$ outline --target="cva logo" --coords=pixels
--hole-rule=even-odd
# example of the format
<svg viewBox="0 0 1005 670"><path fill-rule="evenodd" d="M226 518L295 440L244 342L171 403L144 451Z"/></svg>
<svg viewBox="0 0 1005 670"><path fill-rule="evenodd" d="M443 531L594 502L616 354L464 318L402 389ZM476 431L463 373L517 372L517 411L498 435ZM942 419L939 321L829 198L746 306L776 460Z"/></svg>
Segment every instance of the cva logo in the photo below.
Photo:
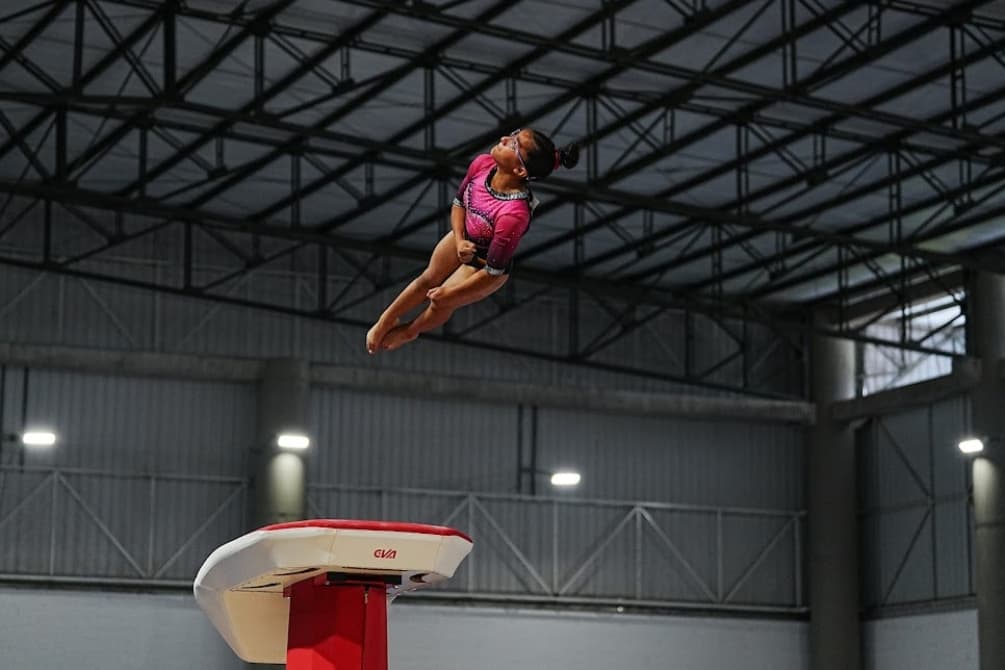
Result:
<svg viewBox="0 0 1005 670"><path fill-rule="evenodd" d="M373 555L375 558L382 559L396 559L396 550L392 549L385 549L379 548L374 550Z"/></svg>

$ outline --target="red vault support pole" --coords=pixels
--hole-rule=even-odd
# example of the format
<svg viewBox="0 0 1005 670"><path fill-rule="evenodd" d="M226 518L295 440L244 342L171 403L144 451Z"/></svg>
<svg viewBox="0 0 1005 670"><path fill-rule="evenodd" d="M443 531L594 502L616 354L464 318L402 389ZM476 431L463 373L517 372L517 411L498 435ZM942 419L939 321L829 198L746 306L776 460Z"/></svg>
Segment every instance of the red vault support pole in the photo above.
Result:
<svg viewBox="0 0 1005 670"><path fill-rule="evenodd" d="M290 599L287 651L287 670L387 670L387 598L385 584L329 584L324 574L298 583L287 589Z"/></svg>

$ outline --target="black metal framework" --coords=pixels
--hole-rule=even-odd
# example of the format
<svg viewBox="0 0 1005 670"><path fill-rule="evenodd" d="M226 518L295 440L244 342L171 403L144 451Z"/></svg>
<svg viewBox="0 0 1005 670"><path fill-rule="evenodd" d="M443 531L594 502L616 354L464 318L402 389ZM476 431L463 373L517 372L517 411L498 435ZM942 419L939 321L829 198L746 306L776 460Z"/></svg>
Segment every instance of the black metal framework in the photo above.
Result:
<svg viewBox="0 0 1005 670"><path fill-rule="evenodd" d="M525 125L586 143L582 168L539 183L535 231L521 246L515 285L439 336L473 346L699 385L770 395L801 395L800 385L771 379L763 362L774 356L801 357L812 309L828 309L834 332L866 343L944 355L932 334L905 327L893 338L876 337L870 325L936 293L955 296L964 271L1005 271L994 224L1005 212L1005 87L1005 19L990 13L988 0L943 3L900 0L668 0L660 9L632 0L601 0L579 13L518 1L353 1L320 5L289 0L244 4L227 13L181 0L59 0L7 3L0 12L0 216L0 262L364 326L394 287L416 271L445 227L452 186L473 154L486 149L500 133ZM484 332L484 326L546 303L561 306L566 335L555 345L518 344ZM313 305L278 299L234 298L229 289L253 273L280 269L311 278ZM110 260L142 248L154 259L170 259L179 270L154 279L117 270ZM649 338L676 352L673 363L620 359L616 349L631 338ZM693 335L696 317L714 325L731 344L710 359Z"/></svg>

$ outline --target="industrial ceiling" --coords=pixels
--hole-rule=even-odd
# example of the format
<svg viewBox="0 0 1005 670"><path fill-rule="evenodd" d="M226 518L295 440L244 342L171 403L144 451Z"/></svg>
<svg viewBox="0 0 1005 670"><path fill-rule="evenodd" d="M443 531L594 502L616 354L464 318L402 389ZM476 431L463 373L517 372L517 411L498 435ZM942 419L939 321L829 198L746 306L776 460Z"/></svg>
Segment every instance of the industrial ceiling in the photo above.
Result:
<svg viewBox="0 0 1005 670"><path fill-rule="evenodd" d="M701 316L729 331L744 351L747 325L783 335L813 329L923 354L947 353L964 320L961 288L973 272L1005 272L1000 243L1005 202L1005 2L762 0L465 0L421 1L6 0L0 14L0 263L364 326L374 319L392 292L419 269L446 225L454 190L469 161L515 127L534 127L562 142L582 141L582 163L533 186L541 204L518 252L512 288L483 306L477 323L508 317L561 293L570 337L559 353L486 336L474 324L439 336L462 344L604 366L603 350L669 312ZM282 268L313 281L310 304L284 296L236 298L231 288L249 274ZM131 255L161 259L178 272L140 273L120 260ZM608 322L591 339L576 332L586 304ZM876 324L938 313L941 319L876 335ZM686 369L665 377L701 383L700 373ZM735 390L755 390L746 378ZM828 319L810 322L815 309Z"/></svg>

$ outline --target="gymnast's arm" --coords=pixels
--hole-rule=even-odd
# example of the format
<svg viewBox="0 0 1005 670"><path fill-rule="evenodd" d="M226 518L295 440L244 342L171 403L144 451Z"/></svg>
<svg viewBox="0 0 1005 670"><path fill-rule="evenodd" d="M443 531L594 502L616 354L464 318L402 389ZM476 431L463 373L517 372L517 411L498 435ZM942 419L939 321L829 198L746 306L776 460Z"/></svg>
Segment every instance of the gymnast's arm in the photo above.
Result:
<svg viewBox="0 0 1005 670"><path fill-rule="evenodd" d="M465 224L466 210L461 202L455 200L451 210L451 227L454 237L458 258L461 263L467 263L473 258L475 250L474 243L466 239L465 232Z"/></svg>
<svg viewBox="0 0 1005 670"><path fill-rule="evenodd" d="M436 287L427 293L427 297L436 305L447 307L453 307L469 304L485 295L485 291L496 288L504 279L519 242L529 226L529 217L509 215L498 218L488 254L486 266L456 285Z"/></svg>

